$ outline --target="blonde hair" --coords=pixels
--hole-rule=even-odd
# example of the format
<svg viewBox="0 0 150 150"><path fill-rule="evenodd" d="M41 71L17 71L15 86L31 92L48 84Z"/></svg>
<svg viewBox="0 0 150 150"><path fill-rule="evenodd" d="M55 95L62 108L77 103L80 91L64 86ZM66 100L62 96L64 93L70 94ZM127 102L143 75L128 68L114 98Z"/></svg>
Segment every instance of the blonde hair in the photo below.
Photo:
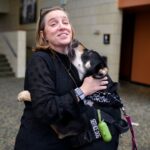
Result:
<svg viewBox="0 0 150 150"><path fill-rule="evenodd" d="M45 17L48 13L56 10L60 10L66 13L68 17L68 14L67 13L64 9L64 8L57 6L53 7L45 8L42 8L40 11L40 17L38 19L36 26L36 34L35 32L36 36L35 34L36 40L36 47L32 50L35 51L42 49L45 50L50 48L50 46L46 40L42 37L41 36L40 32L44 30L45 24ZM72 40L74 37L74 30L71 24L72 32Z"/></svg>

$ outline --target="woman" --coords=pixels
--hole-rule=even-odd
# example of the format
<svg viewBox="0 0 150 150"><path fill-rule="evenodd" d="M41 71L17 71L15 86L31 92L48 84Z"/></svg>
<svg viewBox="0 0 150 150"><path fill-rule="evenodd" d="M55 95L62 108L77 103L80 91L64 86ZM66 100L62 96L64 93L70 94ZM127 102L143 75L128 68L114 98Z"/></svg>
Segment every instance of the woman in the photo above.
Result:
<svg viewBox="0 0 150 150"><path fill-rule="evenodd" d="M97 120L96 110L92 107L90 107L83 105L82 100L85 97L94 93L97 91L106 89L108 84L107 77L100 79L95 79L92 77L86 77L83 82L80 81L77 70L71 63L67 55L70 49L70 45L74 37L74 33L67 14L62 8L58 7L54 7L41 10L40 16L39 20L37 24L36 37L36 46L35 51L32 56L27 68L25 79L25 90L29 90L31 94L32 102L25 102L25 107L23 115L21 119L21 124L16 140L15 146L15 150L69 150L73 149L71 141L73 142L72 138L77 136L82 137L81 140L82 142L83 137L79 134L91 128L90 123L90 119L94 119ZM109 143L105 143L99 137L89 142L93 144L83 143L83 147L80 142L81 148L78 144L78 140L74 142L78 145L76 149L81 149L86 150L90 149L94 150L99 149L109 149L113 150L117 149L118 135L117 138ZM58 138L57 131L66 134L68 131L71 136L67 138L61 139Z"/></svg>

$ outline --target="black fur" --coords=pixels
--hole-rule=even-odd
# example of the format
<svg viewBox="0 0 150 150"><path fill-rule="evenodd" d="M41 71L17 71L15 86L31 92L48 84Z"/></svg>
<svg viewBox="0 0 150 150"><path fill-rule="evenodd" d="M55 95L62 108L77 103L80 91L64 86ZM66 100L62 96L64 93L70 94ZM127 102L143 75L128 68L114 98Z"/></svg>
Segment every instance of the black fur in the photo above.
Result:
<svg viewBox="0 0 150 150"><path fill-rule="evenodd" d="M93 77L97 78L101 78L105 75L101 73L100 74L99 70L105 68L107 68L107 65L104 59L104 57L103 57L97 52L93 50L84 49L84 53L82 54L81 59L83 61L84 67L85 65L89 60L91 67L87 69L86 70L85 77L88 76L92 75Z"/></svg>

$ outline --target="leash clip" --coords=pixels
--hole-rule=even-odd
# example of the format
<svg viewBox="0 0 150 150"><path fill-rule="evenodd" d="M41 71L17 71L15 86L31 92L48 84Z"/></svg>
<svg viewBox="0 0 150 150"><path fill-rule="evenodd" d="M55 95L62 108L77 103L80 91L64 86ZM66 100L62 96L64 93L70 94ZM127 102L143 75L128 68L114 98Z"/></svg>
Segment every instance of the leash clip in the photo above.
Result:
<svg viewBox="0 0 150 150"><path fill-rule="evenodd" d="M127 115L125 107L122 107L121 109L123 113L124 116L128 116Z"/></svg>

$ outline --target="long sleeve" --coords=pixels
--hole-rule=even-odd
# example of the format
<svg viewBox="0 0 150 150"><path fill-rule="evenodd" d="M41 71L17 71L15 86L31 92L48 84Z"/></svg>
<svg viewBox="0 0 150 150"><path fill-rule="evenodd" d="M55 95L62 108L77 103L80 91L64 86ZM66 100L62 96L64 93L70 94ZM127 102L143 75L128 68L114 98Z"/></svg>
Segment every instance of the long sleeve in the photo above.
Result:
<svg viewBox="0 0 150 150"><path fill-rule="evenodd" d="M56 81L55 83L56 74L55 76L56 70L54 70L54 65L50 59L49 62L51 68L50 68L45 60L36 53L32 55L32 57L27 69L27 74L28 90L30 91L32 100L32 106L33 112L36 118L37 118L41 121L48 124L52 123L56 123L65 118L69 119L68 118L68 116L72 116L70 117L75 118L78 116L76 98L74 92L71 90L62 95L60 95L56 89Z"/></svg>

